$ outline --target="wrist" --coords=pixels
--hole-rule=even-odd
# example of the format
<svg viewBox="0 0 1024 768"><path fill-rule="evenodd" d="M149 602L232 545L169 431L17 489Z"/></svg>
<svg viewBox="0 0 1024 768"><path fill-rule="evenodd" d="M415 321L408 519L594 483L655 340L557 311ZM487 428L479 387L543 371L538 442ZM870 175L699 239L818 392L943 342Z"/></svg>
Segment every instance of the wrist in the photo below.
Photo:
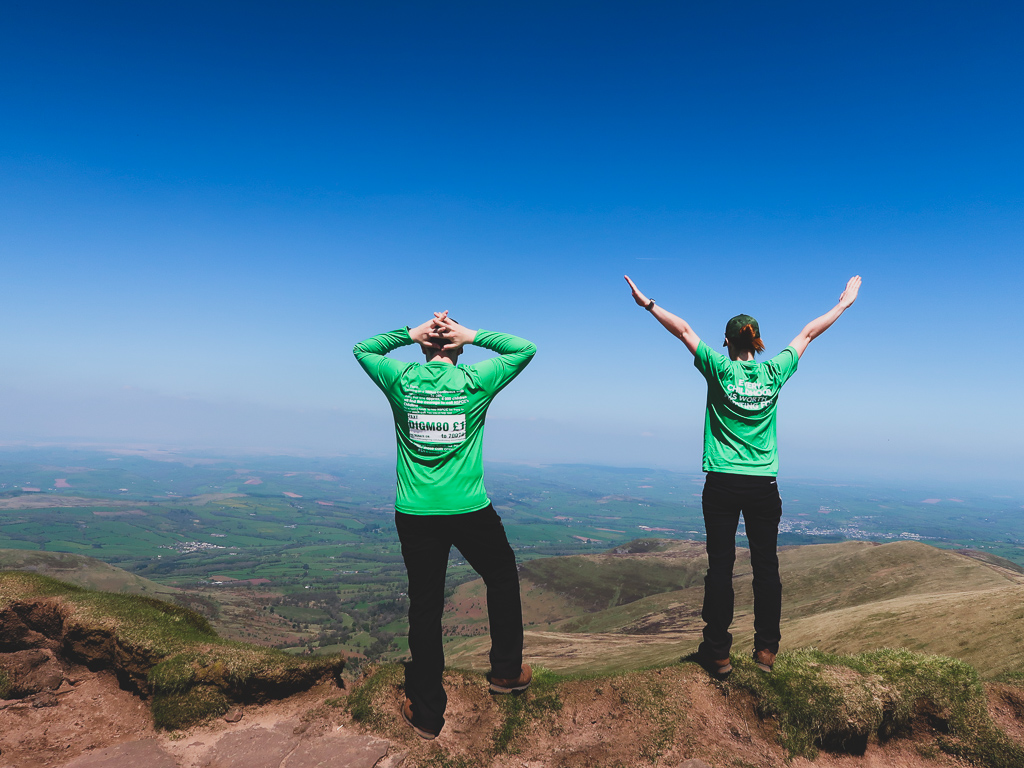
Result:
<svg viewBox="0 0 1024 768"><path fill-rule="evenodd" d="M656 303L655 299L651 298L643 307L649 312L653 312Z"/></svg>

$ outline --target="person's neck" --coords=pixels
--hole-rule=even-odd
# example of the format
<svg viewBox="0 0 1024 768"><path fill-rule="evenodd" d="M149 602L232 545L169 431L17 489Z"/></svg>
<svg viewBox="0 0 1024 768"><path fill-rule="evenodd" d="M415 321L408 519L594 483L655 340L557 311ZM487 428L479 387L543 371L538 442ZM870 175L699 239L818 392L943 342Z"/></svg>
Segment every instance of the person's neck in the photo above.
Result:
<svg viewBox="0 0 1024 768"><path fill-rule="evenodd" d="M453 356L445 352L439 352L426 358L427 363L440 362L452 365L457 365L458 356Z"/></svg>
<svg viewBox="0 0 1024 768"><path fill-rule="evenodd" d="M755 353L751 349L741 350L737 350L730 346L729 349L729 355L731 360L736 361L755 361Z"/></svg>

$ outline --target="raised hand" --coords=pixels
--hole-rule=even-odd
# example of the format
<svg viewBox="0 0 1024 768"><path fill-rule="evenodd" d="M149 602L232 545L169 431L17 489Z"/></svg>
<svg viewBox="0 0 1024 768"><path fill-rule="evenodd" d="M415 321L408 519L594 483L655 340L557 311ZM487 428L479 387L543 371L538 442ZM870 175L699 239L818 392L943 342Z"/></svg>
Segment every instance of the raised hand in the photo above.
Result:
<svg viewBox="0 0 1024 768"><path fill-rule="evenodd" d="M438 349L442 348L445 340L443 336L443 322L447 317L447 310L443 313L434 313L434 316L418 326L409 329L409 335L413 342L425 346Z"/></svg>
<svg viewBox="0 0 1024 768"><path fill-rule="evenodd" d="M856 301L861 283L861 277L858 275L850 278L839 300L839 304L844 310L850 306Z"/></svg>
<svg viewBox="0 0 1024 768"><path fill-rule="evenodd" d="M445 312L443 317L437 317L437 321L439 325L439 334L444 343L441 348L444 350L460 350L466 345L474 342L477 331L466 328L447 316L447 312Z"/></svg>
<svg viewBox="0 0 1024 768"><path fill-rule="evenodd" d="M638 306L645 307L649 304L649 299L642 293L628 276L624 275L625 280L629 285L632 291L632 295Z"/></svg>

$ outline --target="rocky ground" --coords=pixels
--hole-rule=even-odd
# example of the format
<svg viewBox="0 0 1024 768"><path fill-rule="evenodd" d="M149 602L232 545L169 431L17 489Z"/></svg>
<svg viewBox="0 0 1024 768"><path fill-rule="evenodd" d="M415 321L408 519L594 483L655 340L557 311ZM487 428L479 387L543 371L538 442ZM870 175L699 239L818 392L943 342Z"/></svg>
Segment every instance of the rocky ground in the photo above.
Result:
<svg viewBox="0 0 1024 768"><path fill-rule="evenodd" d="M476 765L497 768L569 768L655 766L698 768L925 768L967 765L930 747L929 734L922 732L884 744L871 743L862 755L819 754L814 760L789 759L777 740L774 725L759 718L750 699L724 690L693 665L682 665L607 681L581 680L561 686L562 706L529 723L512 748L496 757L492 752L500 705L478 676L451 671L445 681L450 694L449 723L437 741L427 742L415 737L396 714L403 693L395 683L382 687L377 697L379 715L371 729L354 721L345 704L352 691L329 681L280 701L234 709L224 716L183 731L156 732L146 702L121 688L113 674L36 657L17 661L42 686L39 692L0 704L0 768L367 768L469 768ZM1024 703L1017 688L989 686L989 709L993 718L1013 737L1024 735Z"/></svg>
<svg viewBox="0 0 1024 768"><path fill-rule="evenodd" d="M201 727L168 733L155 731L147 704L138 697L121 689L111 672L91 672L85 667L69 667L56 690L37 693L24 699L5 702L0 710L0 768L285 768L374 768L396 767L404 756L402 746L360 731L343 717L331 717L339 709L322 704L326 700L334 701L345 693L331 682L283 701L235 710Z"/></svg>

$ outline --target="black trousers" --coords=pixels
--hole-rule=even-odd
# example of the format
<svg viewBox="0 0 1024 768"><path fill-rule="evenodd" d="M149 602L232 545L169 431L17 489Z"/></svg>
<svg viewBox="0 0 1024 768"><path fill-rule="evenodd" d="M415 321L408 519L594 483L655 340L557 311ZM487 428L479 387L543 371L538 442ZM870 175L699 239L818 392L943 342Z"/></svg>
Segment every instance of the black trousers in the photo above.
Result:
<svg viewBox="0 0 1024 768"><path fill-rule="evenodd" d="M778 526L781 518L782 505L775 477L755 476L708 472L703 492L702 502L707 538L706 546L709 564L706 576L702 618L705 622L700 652L707 657L715 659L728 658L733 637L728 630L734 615L733 569L735 560L735 539L740 513L743 515L748 540L753 574L754 614L754 651L765 649L777 654L779 648L782 592L777 551Z"/></svg>
<svg viewBox="0 0 1024 768"><path fill-rule="evenodd" d="M453 544L485 582L491 648L490 655L491 672L494 677L515 678L521 674L523 642L523 624L517 564L500 518L491 506L474 512L451 515L414 515L396 512L396 525L408 574L410 663L406 666L405 693L412 703L415 725L437 733L443 728L447 697L442 684L444 659L441 630L446 572L450 550Z"/></svg>

